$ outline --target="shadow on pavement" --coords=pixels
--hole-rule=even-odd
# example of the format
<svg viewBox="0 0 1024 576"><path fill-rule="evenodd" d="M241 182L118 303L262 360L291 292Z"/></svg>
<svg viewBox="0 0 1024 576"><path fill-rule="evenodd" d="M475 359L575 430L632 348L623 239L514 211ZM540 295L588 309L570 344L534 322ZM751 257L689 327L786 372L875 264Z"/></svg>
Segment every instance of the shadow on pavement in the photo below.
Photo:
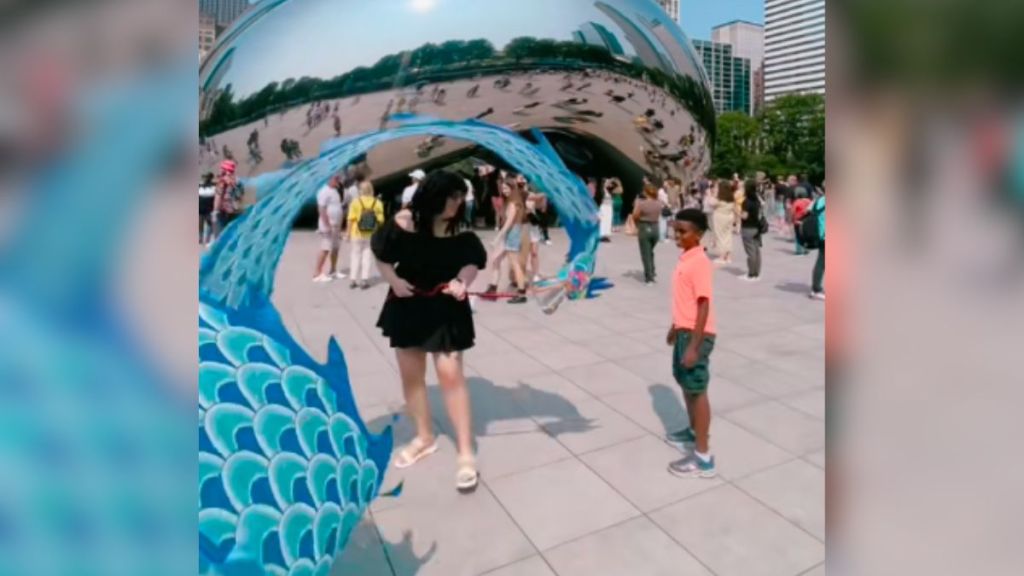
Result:
<svg viewBox="0 0 1024 576"><path fill-rule="evenodd" d="M688 422L688 416L681 401L680 392L664 384L655 384L648 387L653 409L659 418L666 434L678 430Z"/></svg>
<svg viewBox="0 0 1024 576"><path fill-rule="evenodd" d="M432 543L429 549L421 556L416 555L413 544L413 536L411 531L405 531L400 542L391 542L383 540L376 526L368 515L353 534L344 551L337 557L330 576L346 576L350 575L369 576L413 576L434 557L437 550L436 542Z"/></svg>
<svg viewBox="0 0 1024 576"><path fill-rule="evenodd" d="M490 436L538 431L538 421L552 435L569 432L583 432L593 427L590 421L582 416L574 404L558 394L533 387L520 381L515 388L496 385L493 381L480 377L472 377L467 380L473 411L473 436ZM430 387L431 404L435 409L435 420L443 418L441 433L451 436L451 426L443 409L443 396L440 387Z"/></svg>
<svg viewBox="0 0 1024 576"><path fill-rule="evenodd" d="M536 432L542 428L552 435L585 432L594 428L592 421L582 415L574 404L559 394L533 387L523 382L518 382L516 387L498 386L493 381L480 377L471 377L466 379L471 401L474 436L492 436ZM393 428L395 447L401 446L410 441L414 432L412 424L403 412L404 407L397 407L393 413L380 416L367 423L368 430L381 431L388 425L395 424ZM435 434L455 440L446 410L442 391L439 385L429 385L428 396L432 419L435 424ZM398 414L402 418L396 421Z"/></svg>
<svg viewBox="0 0 1024 576"><path fill-rule="evenodd" d="M810 293L811 288L809 284L794 282L786 282L774 286L777 290L785 292L805 295Z"/></svg>
<svg viewBox="0 0 1024 576"><path fill-rule="evenodd" d="M645 283L645 278L643 272L638 270L632 270L622 274L622 276L636 281L641 284Z"/></svg>
<svg viewBox="0 0 1024 576"><path fill-rule="evenodd" d="M739 268L735 266L728 266L722 268L722 270L731 274L737 277L744 276L748 273L746 270Z"/></svg>
<svg viewBox="0 0 1024 576"><path fill-rule="evenodd" d="M385 553L393 573L397 576L413 576L432 559L436 552L437 546L436 542L432 543L424 555L418 557L413 549L412 536L411 531L404 531L402 540L397 543L385 542ZM364 575L358 571L354 571L350 574Z"/></svg>

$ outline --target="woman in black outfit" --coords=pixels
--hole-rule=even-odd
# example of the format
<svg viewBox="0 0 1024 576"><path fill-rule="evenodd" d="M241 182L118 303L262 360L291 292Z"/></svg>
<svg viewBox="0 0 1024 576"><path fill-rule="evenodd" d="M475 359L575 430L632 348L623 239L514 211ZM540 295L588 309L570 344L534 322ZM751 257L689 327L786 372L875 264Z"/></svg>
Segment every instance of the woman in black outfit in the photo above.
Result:
<svg viewBox="0 0 1024 576"><path fill-rule="evenodd" d="M760 279L762 260L761 256L762 238L763 204L759 196L756 181L748 179L744 184L744 199L741 208L741 234L744 248L747 255L748 274L741 279L748 281L756 281Z"/></svg>
<svg viewBox="0 0 1024 576"><path fill-rule="evenodd" d="M408 411L415 424L417 435L408 445L398 451L395 460L396 468L407 468L437 450L425 384L427 354L432 354L449 417L454 426L458 452L457 489L470 490L476 487L478 478L473 451L470 404L463 368L463 352L474 345L475 333L467 289L486 265L487 253L478 237L471 232L456 233L463 214L467 189L464 179L450 172L435 171L423 182L409 209L401 211L373 235L371 245L383 277L391 286L377 325L395 348Z"/></svg>

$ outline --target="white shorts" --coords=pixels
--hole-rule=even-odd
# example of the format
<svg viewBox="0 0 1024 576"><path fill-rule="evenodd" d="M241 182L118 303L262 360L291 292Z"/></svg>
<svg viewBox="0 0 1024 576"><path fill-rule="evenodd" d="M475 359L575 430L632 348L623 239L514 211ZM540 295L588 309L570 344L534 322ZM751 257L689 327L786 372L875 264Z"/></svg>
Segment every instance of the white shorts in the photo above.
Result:
<svg viewBox="0 0 1024 576"><path fill-rule="evenodd" d="M323 251L335 251L340 249L341 241L341 232L339 228L335 228L328 232L317 231L320 239L320 249Z"/></svg>

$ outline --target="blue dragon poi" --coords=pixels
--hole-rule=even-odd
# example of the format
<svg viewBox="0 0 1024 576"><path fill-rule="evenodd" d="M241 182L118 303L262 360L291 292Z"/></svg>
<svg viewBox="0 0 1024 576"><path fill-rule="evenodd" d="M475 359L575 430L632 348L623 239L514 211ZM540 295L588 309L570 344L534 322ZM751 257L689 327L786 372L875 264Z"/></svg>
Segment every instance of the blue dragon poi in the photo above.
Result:
<svg viewBox="0 0 1024 576"><path fill-rule="evenodd" d="M549 195L572 242L567 261L557 276L540 284L549 294L543 305L549 313L563 300L585 297L594 270L598 236L595 208L581 180L571 174L539 131L532 134L536 144L506 129L477 121L456 122L406 117L398 128L328 141L317 157L264 178L261 200L227 229L203 260L200 273L199 356L199 520L200 574L327 575L339 550L343 548L370 502L379 495L392 448L391 429L373 436L358 413L343 352L333 337L328 344L328 363L320 365L289 334L270 299L275 271L297 212L336 171L383 141L430 133L474 142L496 153Z"/></svg>

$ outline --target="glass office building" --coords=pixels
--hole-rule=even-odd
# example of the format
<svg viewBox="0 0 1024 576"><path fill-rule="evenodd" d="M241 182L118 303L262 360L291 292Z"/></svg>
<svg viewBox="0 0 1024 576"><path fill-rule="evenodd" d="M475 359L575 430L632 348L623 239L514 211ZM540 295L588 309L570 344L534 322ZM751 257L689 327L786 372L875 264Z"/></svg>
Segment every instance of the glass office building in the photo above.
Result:
<svg viewBox="0 0 1024 576"><path fill-rule="evenodd" d="M692 44L701 58L711 86L714 105L718 113L737 111L752 115L752 86L753 78L750 59L734 57L732 45L702 40L694 40Z"/></svg>

